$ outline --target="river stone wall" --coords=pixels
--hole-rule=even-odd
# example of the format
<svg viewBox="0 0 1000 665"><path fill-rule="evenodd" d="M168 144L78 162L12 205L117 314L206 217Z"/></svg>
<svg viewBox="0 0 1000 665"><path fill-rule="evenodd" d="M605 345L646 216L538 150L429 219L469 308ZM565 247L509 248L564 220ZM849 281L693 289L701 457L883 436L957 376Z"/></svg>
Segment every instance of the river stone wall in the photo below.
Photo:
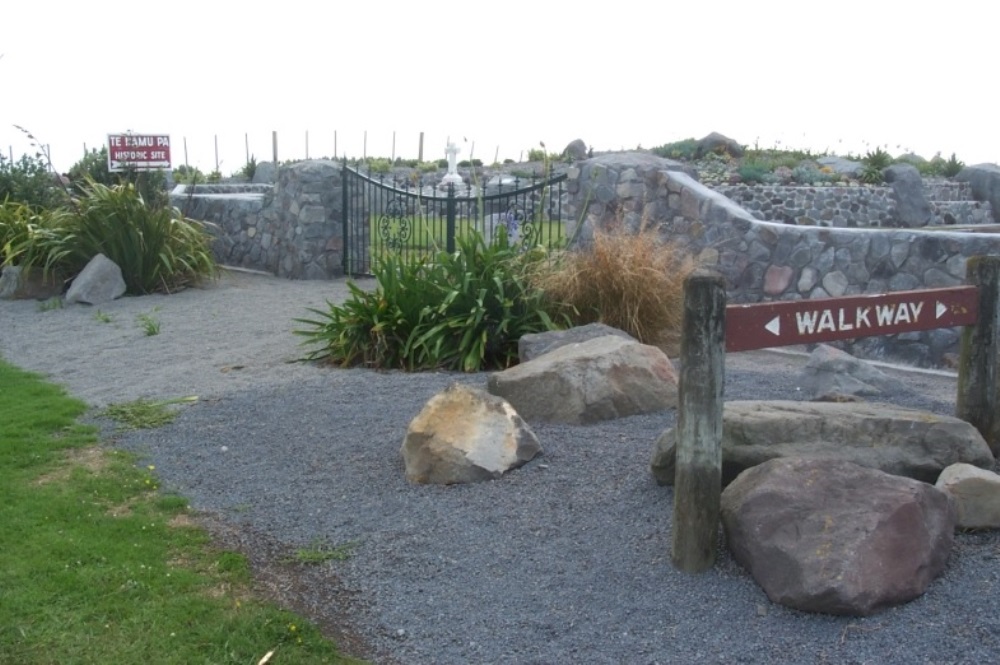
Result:
<svg viewBox="0 0 1000 665"><path fill-rule="evenodd" d="M171 202L191 218L211 222L214 236L213 251L221 264L263 271L293 279L329 279L343 275L342 184L339 161L311 160L280 167L275 185L259 184L177 186L171 194Z"/></svg>
<svg viewBox="0 0 1000 665"><path fill-rule="evenodd" d="M831 227L886 228L902 226L898 221L897 208L891 187L852 186L803 186L738 184L714 186L714 190L735 201L757 219L792 224ZM992 223L990 203L973 201L971 191L967 183L925 184L925 193L931 208L930 225L968 225Z"/></svg>
<svg viewBox="0 0 1000 665"><path fill-rule="evenodd" d="M759 220L725 196L700 184L687 172L687 165L642 153L599 156L577 164L569 170L567 215L575 221L577 241L586 246L596 229L636 232L642 228L658 233L664 242L672 243L698 257L700 263L718 271L726 278L730 302L742 303L826 297L960 285L964 283L966 261L970 256L1000 253L1000 235L925 230L800 226ZM942 366L954 361L960 330L941 329L890 336L866 338L839 345L853 354L867 358L890 358L921 366Z"/></svg>

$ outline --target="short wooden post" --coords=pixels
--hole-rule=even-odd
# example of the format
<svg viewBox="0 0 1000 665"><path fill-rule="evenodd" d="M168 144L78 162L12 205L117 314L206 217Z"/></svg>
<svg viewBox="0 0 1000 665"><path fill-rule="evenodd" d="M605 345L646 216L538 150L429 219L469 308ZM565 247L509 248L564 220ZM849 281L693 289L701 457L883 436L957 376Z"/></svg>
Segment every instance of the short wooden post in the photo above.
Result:
<svg viewBox="0 0 1000 665"><path fill-rule="evenodd" d="M721 491L721 444L724 377L726 292L723 277L698 271L685 280L677 426L676 466L671 557L674 566L683 572L696 573L710 569L714 563L717 549Z"/></svg>
<svg viewBox="0 0 1000 665"><path fill-rule="evenodd" d="M1000 454L1000 421L997 414L998 402L998 365L997 330L998 304L1000 300L1000 257L988 256L975 256L967 261L967 282L979 288L977 323L963 330L961 341L956 416L975 426L984 438L995 455Z"/></svg>

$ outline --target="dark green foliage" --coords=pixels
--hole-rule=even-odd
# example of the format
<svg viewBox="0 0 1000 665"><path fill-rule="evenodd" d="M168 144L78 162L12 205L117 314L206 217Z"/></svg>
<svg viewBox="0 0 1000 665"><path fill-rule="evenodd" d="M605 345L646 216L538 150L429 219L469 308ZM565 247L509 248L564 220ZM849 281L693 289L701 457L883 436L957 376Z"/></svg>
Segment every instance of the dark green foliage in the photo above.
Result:
<svg viewBox="0 0 1000 665"><path fill-rule="evenodd" d="M652 153L658 156L671 159L692 160L694 159L698 145L698 140L691 138L659 146L651 149Z"/></svg>
<svg viewBox="0 0 1000 665"><path fill-rule="evenodd" d="M771 173L766 164L754 161L747 161L742 164L738 170L742 182L750 184L760 184L773 181L774 177L773 173Z"/></svg>
<svg viewBox="0 0 1000 665"><path fill-rule="evenodd" d="M148 206L134 185L127 183L110 187L91 181L73 208L55 208L43 211L24 222L24 213L9 203L0 208L0 235L10 234L15 239L3 252L21 265L41 267L50 273L73 275L80 271L93 256L101 252L120 267L129 294L137 295L160 291L170 291L205 277L214 277L216 270L206 223L184 218L176 208Z"/></svg>
<svg viewBox="0 0 1000 665"><path fill-rule="evenodd" d="M875 151L868 151L862 161L863 167L862 172L859 178L863 183L873 185L883 184L884 180L884 170L890 166L893 162L891 155L878 146Z"/></svg>
<svg viewBox="0 0 1000 665"><path fill-rule="evenodd" d="M251 155L249 159L240 171L240 175L248 181L246 182L252 182L257 169L257 162L254 155Z"/></svg>
<svg viewBox="0 0 1000 665"><path fill-rule="evenodd" d="M955 153L952 153L949 159L943 165L941 173L947 177L953 177L959 173L965 166L964 162L957 160Z"/></svg>
<svg viewBox="0 0 1000 665"><path fill-rule="evenodd" d="M205 175L198 168L185 165L180 165L173 171L173 178L176 183L191 184L205 183L207 179Z"/></svg>
<svg viewBox="0 0 1000 665"><path fill-rule="evenodd" d="M307 327L296 332L315 348L306 355L305 360L324 360L342 366L362 365L386 369L422 370L435 369L474 371L490 368L505 368L517 362L517 341L523 334L556 328L544 309L541 291L530 286L530 273L544 257L509 244L502 229L494 243L487 246L479 234L457 238L458 252L439 254L435 260L405 260L394 254L376 260L374 272L379 285L370 293L350 284L351 295L342 305L328 304L328 310L309 309L315 319L296 319Z"/></svg>
<svg viewBox="0 0 1000 665"><path fill-rule="evenodd" d="M546 153L544 149L530 149L528 152L528 162L545 161L547 157Z"/></svg>
<svg viewBox="0 0 1000 665"><path fill-rule="evenodd" d="M148 205L158 208L167 206L169 202L165 176L162 171L140 171L132 168L119 172L111 172L108 168L108 153L106 145L99 150L92 149L79 161L73 165L68 173L74 195L85 194L90 183L96 183L110 187L126 183L134 186Z"/></svg>
<svg viewBox="0 0 1000 665"><path fill-rule="evenodd" d="M25 204L37 209L53 206L66 201L65 193L59 186L56 180L56 176L49 171L46 160L40 155L33 157L24 154L15 163L0 155L0 202L7 200Z"/></svg>

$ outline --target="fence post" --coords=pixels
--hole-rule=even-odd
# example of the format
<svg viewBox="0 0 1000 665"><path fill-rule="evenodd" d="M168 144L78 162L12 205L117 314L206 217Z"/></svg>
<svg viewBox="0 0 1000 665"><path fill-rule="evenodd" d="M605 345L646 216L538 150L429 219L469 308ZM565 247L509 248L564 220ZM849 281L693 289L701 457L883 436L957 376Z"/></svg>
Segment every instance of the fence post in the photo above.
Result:
<svg viewBox="0 0 1000 665"><path fill-rule="evenodd" d="M341 181L342 195L341 204L342 210L341 214L342 226L342 265L345 276L352 276L352 271L350 245L349 226L351 218L349 207L350 206L348 187L349 183L348 179L347 162L346 157L341 164Z"/></svg>
<svg viewBox="0 0 1000 665"><path fill-rule="evenodd" d="M685 278L677 427L676 461L671 558L674 566L683 572L696 573L711 569L716 557L721 493L721 445L724 375L726 290L722 276L699 271Z"/></svg>
<svg viewBox="0 0 1000 665"><path fill-rule="evenodd" d="M457 203L455 197L455 187L454 183L449 182L447 190L446 213L446 251L450 254L455 252L455 237L457 210Z"/></svg>
<svg viewBox="0 0 1000 665"><path fill-rule="evenodd" d="M969 257L967 264L967 282L978 287L979 293L977 322L964 328L961 339L956 416L976 427L995 455L1000 453L1000 421L997 417L998 377L997 321L1000 296L1000 257L988 256Z"/></svg>

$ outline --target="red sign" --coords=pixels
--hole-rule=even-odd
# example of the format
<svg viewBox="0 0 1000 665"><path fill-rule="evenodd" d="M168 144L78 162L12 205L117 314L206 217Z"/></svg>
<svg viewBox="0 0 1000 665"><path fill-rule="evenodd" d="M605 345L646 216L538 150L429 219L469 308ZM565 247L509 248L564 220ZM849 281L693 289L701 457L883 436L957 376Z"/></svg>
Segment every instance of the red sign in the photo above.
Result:
<svg viewBox="0 0 1000 665"><path fill-rule="evenodd" d="M883 294L726 306L726 351L735 351L831 341L975 324L978 313L978 289L974 286L919 290Z"/></svg>
<svg viewBox="0 0 1000 665"><path fill-rule="evenodd" d="M170 143L168 135L144 135L129 133L125 134L108 134L108 161L109 171L115 172L127 170L146 170L167 169L171 168Z"/></svg>

